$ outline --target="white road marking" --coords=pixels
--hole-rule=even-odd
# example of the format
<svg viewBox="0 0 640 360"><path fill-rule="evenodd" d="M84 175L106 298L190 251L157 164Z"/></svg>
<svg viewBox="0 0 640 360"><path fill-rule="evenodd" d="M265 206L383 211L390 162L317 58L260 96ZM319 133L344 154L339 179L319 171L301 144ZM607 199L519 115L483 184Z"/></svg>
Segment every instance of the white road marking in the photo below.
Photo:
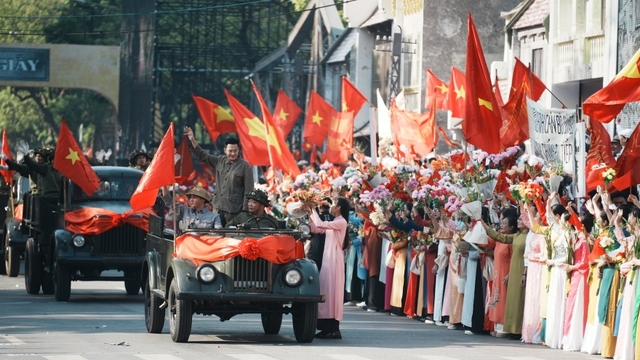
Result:
<svg viewBox="0 0 640 360"><path fill-rule="evenodd" d="M456 358L446 356L432 355L422 355L418 357L429 360L459 360Z"/></svg>
<svg viewBox="0 0 640 360"><path fill-rule="evenodd" d="M326 354L326 356L336 360L369 360L368 358L357 355L353 355L335 354Z"/></svg>
<svg viewBox="0 0 640 360"><path fill-rule="evenodd" d="M519 356L516 356L512 357L502 357L503 359L514 360L544 360L544 359L536 357Z"/></svg>
<svg viewBox="0 0 640 360"><path fill-rule="evenodd" d="M42 356L45 358L49 360L87 360L87 359L79 355L53 355L51 356Z"/></svg>
<svg viewBox="0 0 640 360"><path fill-rule="evenodd" d="M135 356L145 360L182 360L181 358L168 354L135 354Z"/></svg>
<svg viewBox="0 0 640 360"><path fill-rule="evenodd" d="M266 355L258 354L225 354L228 356L235 358L239 360L277 360L277 359Z"/></svg>
<svg viewBox="0 0 640 360"><path fill-rule="evenodd" d="M25 344L25 342L13 336L5 335L1 336L0 337L1 338L7 341L12 345L18 345ZM0 344L3 345L10 345L8 344Z"/></svg>

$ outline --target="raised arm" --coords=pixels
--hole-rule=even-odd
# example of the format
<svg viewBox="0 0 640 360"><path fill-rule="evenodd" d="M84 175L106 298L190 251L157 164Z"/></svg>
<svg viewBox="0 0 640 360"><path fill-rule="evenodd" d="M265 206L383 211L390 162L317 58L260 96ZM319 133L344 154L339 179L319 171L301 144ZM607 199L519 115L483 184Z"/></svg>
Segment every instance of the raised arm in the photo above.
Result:
<svg viewBox="0 0 640 360"><path fill-rule="evenodd" d="M338 231L341 230L345 230L347 226L347 222L344 218L340 217L330 221L322 221L319 216L317 212L312 211L310 215L310 225L313 231L319 230L323 232L327 230L334 230Z"/></svg>

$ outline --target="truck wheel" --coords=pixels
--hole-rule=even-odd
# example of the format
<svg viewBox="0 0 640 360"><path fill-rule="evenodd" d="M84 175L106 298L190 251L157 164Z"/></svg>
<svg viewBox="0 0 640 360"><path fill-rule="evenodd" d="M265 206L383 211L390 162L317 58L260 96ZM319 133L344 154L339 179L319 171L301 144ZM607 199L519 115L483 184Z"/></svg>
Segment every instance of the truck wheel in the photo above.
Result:
<svg viewBox="0 0 640 360"><path fill-rule="evenodd" d="M174 342L187 342L191 332L192 324L192 314L193 316L192 303L190 300L178 300L176 297L177 286L175 281L172 281L169 290L168 300L169 316L169 324L171 337Z"/></svg>
<svg viewBox="0 0 640 360"><path fill-rule="evenodd" d="M55 293L55 289L53 277L52 270L48 272L43 269L42 270L42 278L41 282L42 290L43 294L48 295L54 294Z"/></svg>
<svg viewBox="0 0 640 360"><path fill-rule="evenodd" d="M147 329L149 333L161 333L164 325L165 317L165 309L159 307L162 303L162 299L157 295L151 292L150 288L149 281L147 281L144 287L145 309L145 321Z"/></svg>
<svg viewBox="0 0 640 360"><path fill-rule="evenodd" d="M283 313L262 313L261 315L262 325L265 333L274 335L279 333L281 326L283 317Z"/></svg>
<svg viewBox="0 0 640 360"><path fill-rule="evenodd" d="M32 237L27 240L25 251L25 286L28 294L38 294L40 290L41 282L41 273L42 269L41 262L41 258L40 254L37 254L35 250L35 241Z"/></svg>
<svg viewBox="0 0 640 360"><path fill-rule="evenodd" d="M318 304L314 302L310 302L306 303L293 303L292 308L292 319L295 338L300 343L309 343L313 341L317 324L318 312Z"/></svg>
<svg viewBox="0 0 640 360"><path fill-rule="evenodd" d="M20 253L16 249L9 246L9 236L7 233L5 244L6 244L5 249L5 267L6 273L11 277L17 277L19 273L20 265Z"/></svg>
<svg viewBox="0 0 640 360"><path fill-rule="evenodd" d="M56 301L67 301L70 297L71 283L70 272L68 267L60 265L56 260L54 267L54 292Z"/></svg>
<svg viewBox="0 0 640 360"><path fill-rule="evenodd" d="M8 235L5 235L5 240L1 249L0 248L0 253L5 262L5 266L1 267L0 268L0 275L5 275L9 273L8 260L8 250L9 248ZM5 234L7 234L6 230L5 229Z"/></svg>
<svg viewBox="0 0 640 360"><path fill-rule="evenodd" d="M129 295L135 295L139 294L141 287L141 281L139 273L137 274L133 274L133 276L133 277L124 281L125 287L128 296ZM129 273L125 272L125 277L128 277L132 275L131 273Z"/></svg>

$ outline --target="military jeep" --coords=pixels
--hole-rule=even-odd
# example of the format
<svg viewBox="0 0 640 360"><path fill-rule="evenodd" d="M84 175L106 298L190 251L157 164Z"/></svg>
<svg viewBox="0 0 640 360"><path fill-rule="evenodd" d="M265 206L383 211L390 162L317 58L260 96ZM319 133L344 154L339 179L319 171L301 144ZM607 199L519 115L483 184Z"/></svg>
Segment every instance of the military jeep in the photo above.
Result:
<svg viewBox="0 0 640 360"><path fill-rule="evenodd" d="M68 301L71 290L71 281L123 281L128 295L138 294L141 288L140 276L145 250L145 238L148 221L144 213L130 213L129 200L136 188L142 175L140 170L122 167L104 166L93 167L100 180L99 188L90 196L68 179L63 184L64 199L58 204L47 203L35 196L25 198L24 227L29 236L25 251L25 285L28 293L37 295L41 286L44 294L54 294L57 301ZM110 275L106 270L117 270L123 272L124 276ZM147 226L139 226L146 221Z"/></svg>
<svg viewBox="0 0 640 360"><path fill-rule="evenodd" d="M164 326L166 308L168 311L170 336L174 342L187 342L191 333L193 314L215 315L223 322L239 314L260 313L263 329L266 334L279 334L284 314L292 314L294 335L298 342L305 343L313 341L318 315L318 302L324 302L324 297L320 292L317 266L304 257L302 241L309 236L310 230L306 224L295 230L280 230L275 222L271 228L261 228L257 226L234 229L198 230L185 230L184 234L175 238L173 230L165 229L163 219L152 215L147 238L147 250L143 272L143 285L145 301L145 320L148 333L161 333Z"/></svg>

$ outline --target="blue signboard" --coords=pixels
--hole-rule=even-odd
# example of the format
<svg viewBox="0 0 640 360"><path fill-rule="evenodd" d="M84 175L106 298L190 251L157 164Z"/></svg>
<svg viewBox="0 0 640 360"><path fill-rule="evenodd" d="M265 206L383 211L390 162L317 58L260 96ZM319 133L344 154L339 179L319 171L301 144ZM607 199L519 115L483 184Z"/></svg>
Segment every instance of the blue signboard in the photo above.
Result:
<svg viewBox="0 0 640 360"><path fill-rule="evenodd" d="M27 81L49 81L49 49L7 48L0 48L0 80Z"/></svg>

